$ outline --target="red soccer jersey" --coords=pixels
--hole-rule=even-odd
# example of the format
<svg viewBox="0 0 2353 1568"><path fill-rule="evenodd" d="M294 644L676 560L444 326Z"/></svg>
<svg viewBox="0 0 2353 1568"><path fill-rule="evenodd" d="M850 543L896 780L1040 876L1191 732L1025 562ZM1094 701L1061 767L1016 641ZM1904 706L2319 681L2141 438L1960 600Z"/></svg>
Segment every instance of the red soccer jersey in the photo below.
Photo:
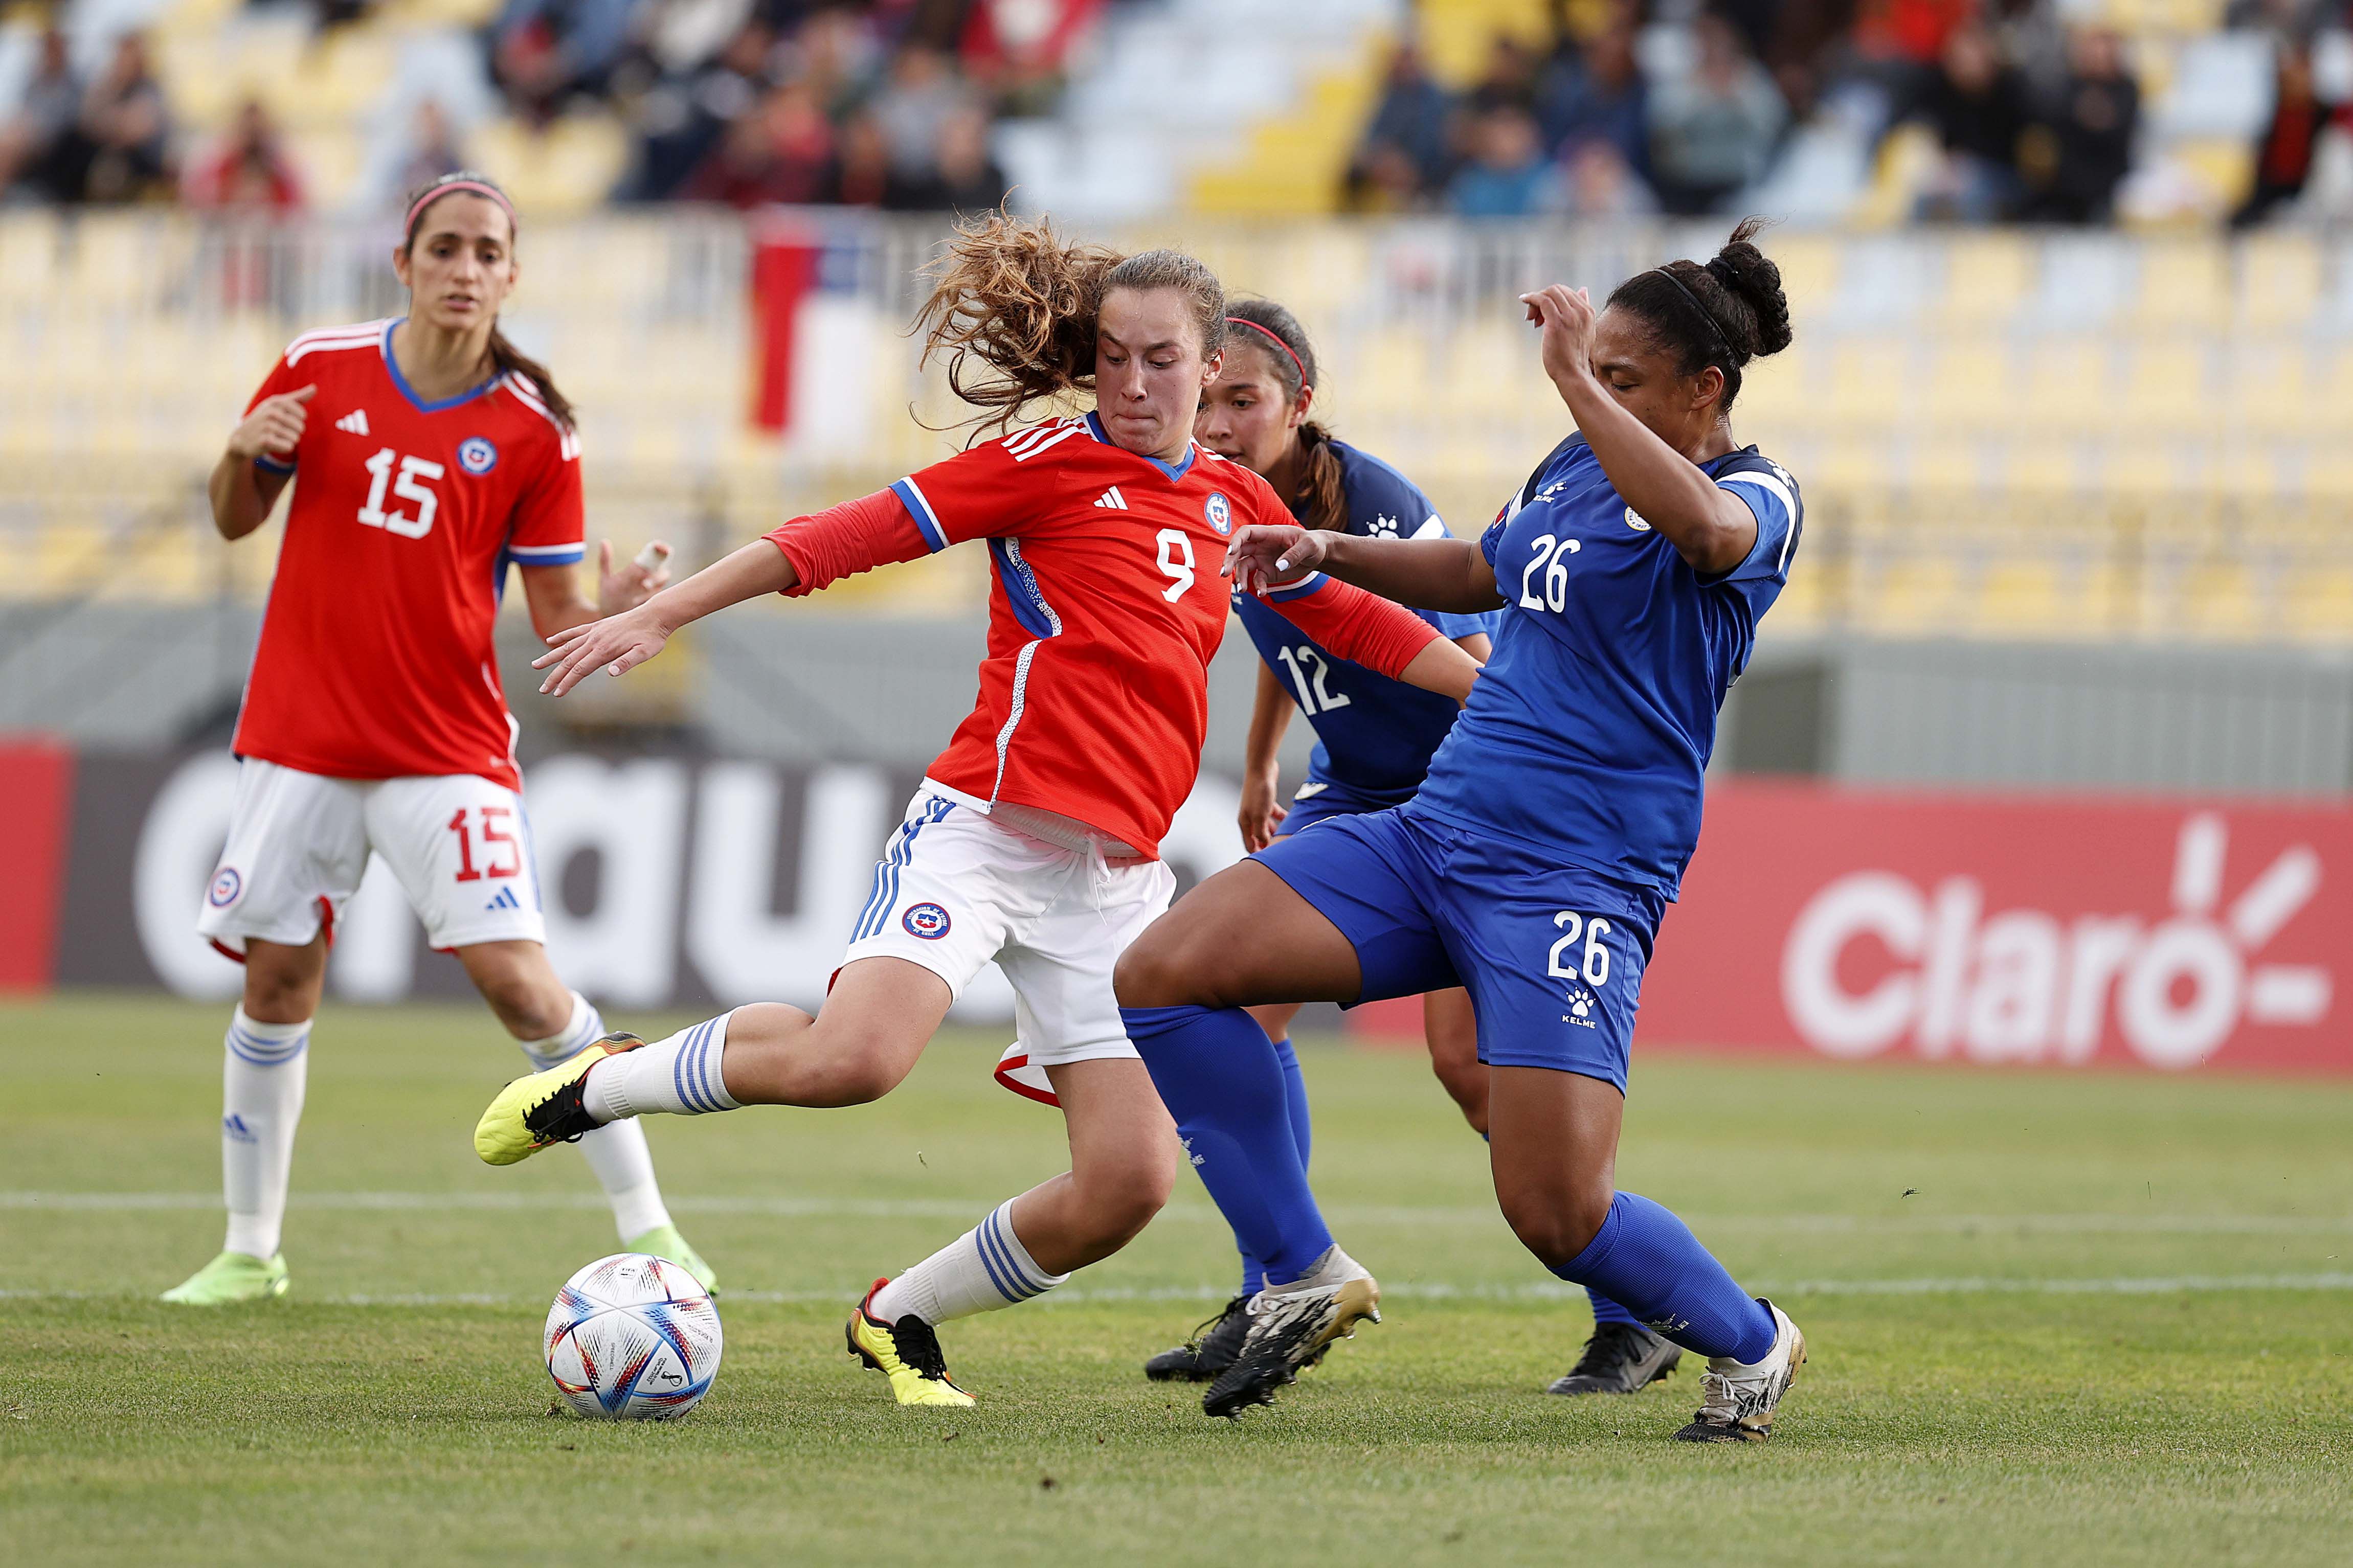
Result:
<svg viewBox="0 0 2353 1568"><path fill-rule="evenodd" d="M257 460L271 472L297 473L280 557L234 743L236 752L307 772L355 779L475 773L520 789L509 715L494 657L493 626L509 564L575 564L585 552L582 495L575 437L558 426L532 382L511 373L458 398L426 405L409 390L389 350L394 321L309 332L291 343L252 401L316 384L298 449Z"/></svg>
<svg viewBox="0 0 2353 1568"><path fill-rule="evenodd" d="M1197 777L1207 721L1207 670L1229 617L1229 587L1218 572L1236 526L1294 521L1260 475L1195 446L1176 467L1115 446L1092 414L1031 426L910 476L891 486L912 521L909 539L858 544L791 523L769 535L793 562L804 593L883 559L902 559L986 536L995 564L988 642L976 705L930 770L929 778L984 807L1013 804L1071 819L1145 857L1153 857ZM1321 587L1275 606L1320 638L1336 637L1394 672L1438 634L1412 614L1326 578Z"/></svg>

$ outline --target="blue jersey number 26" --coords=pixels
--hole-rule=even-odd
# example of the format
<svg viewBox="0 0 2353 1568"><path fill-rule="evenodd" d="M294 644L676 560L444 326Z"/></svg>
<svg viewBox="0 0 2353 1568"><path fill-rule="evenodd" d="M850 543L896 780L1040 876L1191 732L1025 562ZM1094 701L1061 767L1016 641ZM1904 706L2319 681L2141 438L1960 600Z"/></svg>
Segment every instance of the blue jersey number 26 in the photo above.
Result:
<svg viewBox="0 0 2353 1568"><path fill-rule="evenodd" d="M1523 574L1520 607L1560 613L1566 608L1567 584L1567 556L1581 552L1581 541L1574 538L1558 539L1547 533L1535 540L1533 554ZM1540 569L1544 574L1540 597L1535 577Z"/></svg>
<svg viewBox="0 0 2353 1568"><path fill-rule="evenodd" d="M1588 919L1574 911L1563 910L1554 916L1554 925L1566 932L1550 947L1547 973L1551 977L1582 980L1597 988L1607 984L1609 973L1609 955L1601 940L1614 929L1609 921L1598 916ZM1583 936L1581 960L1570 952Z"/></svg>

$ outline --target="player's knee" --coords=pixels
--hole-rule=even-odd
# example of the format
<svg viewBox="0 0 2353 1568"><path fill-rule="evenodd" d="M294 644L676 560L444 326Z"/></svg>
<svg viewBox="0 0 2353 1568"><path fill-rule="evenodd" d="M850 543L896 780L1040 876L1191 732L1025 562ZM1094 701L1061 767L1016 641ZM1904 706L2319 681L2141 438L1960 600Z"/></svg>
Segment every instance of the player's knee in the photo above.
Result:
<svg viewBox="0 0 2353 1568"><path fill-rule="evenodd" d="M1124 1161L1111 1168L1090 1172L1081 1179L1082 1210L1089 1233L1090 1248L1106 1257L1139 1235L1166 1205L1173 1190L1174 1171L1166 1163Z"/></svg>
<svg viewBox="0 0 2353 1568"><path fill-rule="evenodd" d="M571 992L538 984L537 977L520 972L503 972L478 978L478 988L494 1015L514 1037L524 1040L543 1040L561 1033L570 1021L572 1004Z"/></svg>
<svg viewBox="0 0 2353 1568"><path fill-rule="evenodd" d="M1148 930L1122 953L1114 968L1114 988L1123 1007L1154 1007L1216 1004L1201 978L1204 973L1196 948L1201 947L1180 931L1164 931L1156 926Z"/></svg>
<svg viewBox="0 0 2353 1568"><path fill-rule="evenodd" d="M1525 1247L1546 1268L1556 1271L1569 1265L1587 1248L1606 1220L1613 1194L1605 1188L1598 1193L1560 1194L1534 1192L1499 1194L1505 1219Z"/></svg>

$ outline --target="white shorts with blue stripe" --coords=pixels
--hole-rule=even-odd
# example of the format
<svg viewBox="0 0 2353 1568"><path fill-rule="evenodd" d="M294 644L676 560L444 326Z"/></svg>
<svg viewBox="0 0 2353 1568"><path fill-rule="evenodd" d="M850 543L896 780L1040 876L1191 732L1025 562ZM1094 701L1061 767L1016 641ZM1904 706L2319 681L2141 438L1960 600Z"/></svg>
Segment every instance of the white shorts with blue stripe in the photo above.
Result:
<svg viewBox="0 0 2353 1568"><path fill-rule="evenodd" d="M1166 908L1175 889L1174 874L1158 859L1110 866L1100 856L1047 842L997 823L968 800L927 785L917 793L888 841L842 963L881 955L903 959L936 973L957 995L992 959L999 964L1015 991L1018 1047L1039 1067L1135 1054L1123 1026L1113 985L1113 968L1124 947Z"/></svg>

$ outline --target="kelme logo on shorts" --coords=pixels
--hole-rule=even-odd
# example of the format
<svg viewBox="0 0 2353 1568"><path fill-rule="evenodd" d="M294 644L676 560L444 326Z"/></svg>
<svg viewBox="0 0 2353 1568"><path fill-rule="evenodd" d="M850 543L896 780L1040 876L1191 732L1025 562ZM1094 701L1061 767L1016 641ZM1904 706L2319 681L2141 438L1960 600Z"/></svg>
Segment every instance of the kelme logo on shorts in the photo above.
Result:
<svg viewBox="0 0 2353 1568"><path fill-rule="evenodd" d="M242 888L241 876L235 868L224 867L218 869L208 889L207 900L213 908L227 908L235 903L241 895Z"/></svg>
<svg viewBox="0 0 2353 1568"><path fill-rule="evenodd" d="M1231 532L1230 507L1227 497L1221 492L1213 492L1205 502L1205 518L1215 531L1222 537Z"/></svg>
<svg viewBox="0 0 2353 1568"><path fill-rule="evenodd" d="M947 934L952 925L951 916L942 906L933 902L923 902L910 907L902 917L902 929L922 940L936 941Z"/></svg>
<svg viewBox="0 0 2353 1568"><path fill-rule="evenodd" d="M489 473L496 465L500 457L496 447L485 437L472 437L461 442L458 450L459 462L466 472L478 477Z"/></svg>

